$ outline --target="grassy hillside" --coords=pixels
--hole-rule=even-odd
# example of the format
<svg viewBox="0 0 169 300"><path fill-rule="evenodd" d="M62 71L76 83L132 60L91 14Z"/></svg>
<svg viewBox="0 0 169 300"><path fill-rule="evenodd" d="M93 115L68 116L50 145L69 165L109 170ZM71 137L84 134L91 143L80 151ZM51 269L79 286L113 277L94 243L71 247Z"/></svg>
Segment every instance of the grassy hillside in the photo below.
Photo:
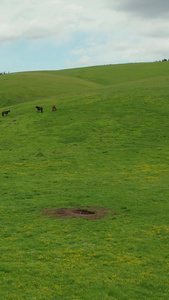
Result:
<svg viewBox="0 0 169 300"><path fill-rule="evenodd" d="M168 299L169 284L168 280L169 204L168 180L169 176L169 91L168 87L169 77L169 62L161 63L114 65L58 71L18 73L0 76L0 104L1 110L11 109L10 115L0 118L1 135L0 156L1 180L0 184L1 248L0 272L1 276L1 299L15 300L20 299L98 299ZM92 220L69 218L64 219L45 217L42 212L45 208L72 208L79 206L84 208L88 206L110 208L116 211L116 215L108 214L104 219ZM36 113L35 105L43 106L44 113ZM53 113L51 107L54 103L58 110Z"/></svg>
<svg viewBox="0 0 169 300"><path fill-rule="evenodd" d="M168 73L169 63L160 62L162 63L141 63L131 64L111 65L94 67L65 70L58 71L57 74L62 74L70 77L74 77L84 79L91 82L98 83L105 86L117 84L124 83L153 78L158 78L160 75L160 78L164 77L168 77Z"/></svg>
<svg viewBox="0 0 169 300"><path fill-rule="evenodd" d="M6 106L24 103L40 99L40 101L44 100L49 97L56 99L59 95L70 94L75 92L84 91L82 90L97 88L98 84L93 83L89 81L81 80L77 78L68 78L64 75L60 76L57 72L26 72L24 73L16 73L1 76L0 81L1 90L0 99L1 107Z"/></svg>
<svg viewBox="0 0 169 300"><path fill-rule="evenodd" d="M168 80L168 74L169 62L161 63L149 63L135 64L113 65L83 68L55 71L14 73L3 76L1 76L0 81L1 92L0 95L0 107L5 107L10 105L24 103L27 101L40 100L48 98L56 98L61 95L65 95L75 93L75 94L85 92L91 90L98 90L103 87L113 86L133 82L134 84L138 81L142 81L146 80L147 84L152 83L155 88L155 82Z"/></svg>

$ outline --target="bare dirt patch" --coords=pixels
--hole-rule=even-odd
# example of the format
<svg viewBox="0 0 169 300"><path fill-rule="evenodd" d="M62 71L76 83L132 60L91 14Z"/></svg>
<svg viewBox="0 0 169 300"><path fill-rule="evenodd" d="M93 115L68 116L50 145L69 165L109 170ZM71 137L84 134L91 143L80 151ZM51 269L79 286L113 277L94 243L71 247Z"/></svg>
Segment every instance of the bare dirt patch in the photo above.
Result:
<svg viewBox="0 0 169 300"><path fill-rule="evenodd" d="M42 215L47 217L54 218L74 218L91 219L91 220L103 218L107 216L108 215L117 215L117 213L113 211L113 210L109 208L97 207L86 207L84 208L80 207L77 207L73 208L65 208L53 209L55 208L46 209L42 210Z"/></svg>

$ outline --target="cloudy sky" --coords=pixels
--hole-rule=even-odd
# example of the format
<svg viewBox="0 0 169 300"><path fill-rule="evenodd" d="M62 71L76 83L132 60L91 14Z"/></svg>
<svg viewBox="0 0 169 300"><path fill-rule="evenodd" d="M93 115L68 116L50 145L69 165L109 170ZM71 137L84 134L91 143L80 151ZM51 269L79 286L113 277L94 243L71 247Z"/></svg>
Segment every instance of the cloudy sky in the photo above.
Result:
<svg viewBox="0 0 169 300"><path fill-rule="evenodd" d="M169 0L59 0L0 0L0 72L15 72L35 70L55 70L96 65L112 64L117 63L142 62L160 60L165 58L169 59Z"/></svg>

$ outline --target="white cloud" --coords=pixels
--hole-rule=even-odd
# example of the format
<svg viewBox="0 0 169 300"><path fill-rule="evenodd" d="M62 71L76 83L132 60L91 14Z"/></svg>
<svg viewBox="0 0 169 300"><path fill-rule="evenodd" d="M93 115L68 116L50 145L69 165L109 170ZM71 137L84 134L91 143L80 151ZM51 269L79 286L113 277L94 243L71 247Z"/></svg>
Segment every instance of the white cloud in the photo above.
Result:
<svg viewBox="0 0 169 300"><path fill-rule="evenodd" d="M13 0L7 0L1 3L0 17L1 21L0 34L0 42L9 40L32 39L51 37L62 39L66 39L72 35L75 31L84 31L93 34L101 34L111 30L115 26L119 25L122 20L122 15L120 16L115 12L111 10L105 5L103 0L94 1L82 0L77 1L75 0L55 0L51 1L45 0L41 0L18 1L14 3Z"/></svg>
<svg viewBox="0 0 169 300"><path fill-rule="evenodd" d="M82 56L78 59L78 60L74 62L69 60L66 61L68 62L66 62L68 67L72 68L76 67L91 66L95 64L95 62L90 56L84 55Z"/></svg>
<svg viewBox="0 0 169 300"><path fill-rule="evenodd" d="M1 0L0 15L1 24L0 29L0 44L3 45L8 42L11 47L21 41L25 41L37 47L39 42L42 51L46 51L47 47L43 48L43 40L45 45L49 41L58 52L65 45L67 53L66 59L62 65L74 66L122 62L156 60L168 56L169 12L169 1L167 0L102 0L8 0Z"/></svg>

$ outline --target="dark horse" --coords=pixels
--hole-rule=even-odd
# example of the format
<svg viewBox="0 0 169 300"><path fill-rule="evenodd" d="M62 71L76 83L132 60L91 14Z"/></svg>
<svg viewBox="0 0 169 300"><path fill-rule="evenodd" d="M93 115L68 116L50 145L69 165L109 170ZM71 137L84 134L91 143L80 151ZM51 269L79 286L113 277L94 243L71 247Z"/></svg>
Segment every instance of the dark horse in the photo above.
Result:
<svg viewBox="0 0 169 300"><path fill-rule="evenodd" d="M41 111L42 114L43 111L43 107L36 106L37 111Z"/></svg>
<svg viewBox="0 0 169 300"><path fill-rule="evenodd" d="M9 115L7 114L11 111L9 109L8 111L4 111L2 112L2 116L7 115Z"/></svg>

